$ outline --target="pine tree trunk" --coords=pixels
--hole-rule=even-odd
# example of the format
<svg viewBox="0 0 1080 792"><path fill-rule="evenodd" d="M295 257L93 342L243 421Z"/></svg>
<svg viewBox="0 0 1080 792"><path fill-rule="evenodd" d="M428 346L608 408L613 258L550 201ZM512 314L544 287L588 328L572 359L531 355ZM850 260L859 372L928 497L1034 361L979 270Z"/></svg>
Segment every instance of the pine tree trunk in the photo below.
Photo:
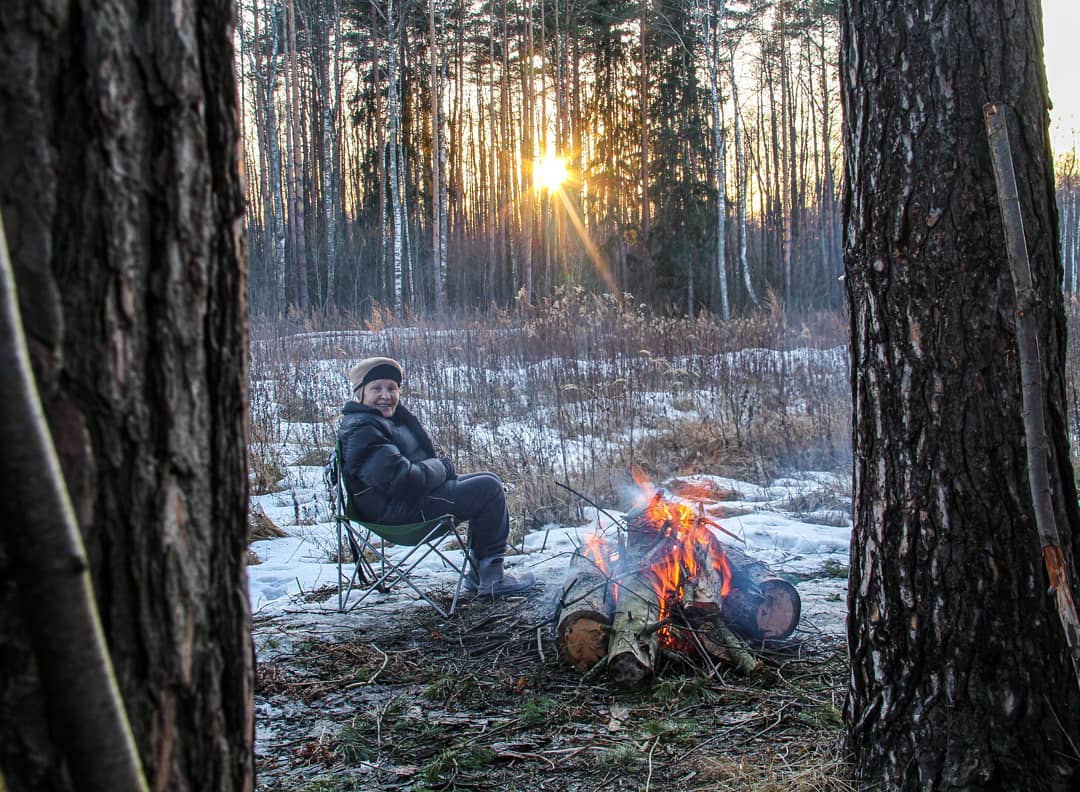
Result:
<svg viewBox="0 0 1080 792"><path fill-rule="evenodd" d="M844 210L846 287L850 306L855 430L855 513L848 606L852 680L844 712L850 746L865 785L893 789L1075 789L1080 773L1074 757L1080 738L1080 698L1043 566L1027 480L1013 291L982 110L989 99L1008 103L1016 123L1013 151L1035 287L1042 299L1038 318L1047 393L1046 414L1057 519L1073 573L1080 517L1069 459L1064 375L1065 323L1047 124L1038 3L1021 1L1010 9L972 1L943 4L929 17L914 0L885 5L846 0L842 5L842 63L848 179Z"/></svg>
<svg viewBox="0 0 1080 792"><path fill-rule="evenodd" d="M88 557L99 614L144 768L155 790L250 790L253 786L252 654L244 561L246 545L246 274L238 116L232 41L234 3L217 0L179 0L171 5L54 4L46 15L38 2L6 2L0 36L0 73L21 76L0 83L0 198L36 380ZM8 790L63 790L75 788L50 729L10 574L0 574L0 766ZM9 480L6 504L18 510L18 495Z"/></svg>
<svg viewBox="0 0 1080 792"><path fill-rule="evenodd" d="M535 153L534 142L536 138L535 119L535 100L534 69L531 58L523 58L521 67L522 75L522 95L523 113L522 136L522 259L524 296L526 304L531 304L533 296L533 250L536 225L535 216L534 161ZM525 33L525 42L526 52L534 52L534 35L532 5L530 1L526 8Z"/></svg>
<svg viewBox="0 0 1080 792"><path fill-rule="evenodd" d="M382 76L384 72L379 54L382 47L373 44L371 72L373 114L376 120L375 127L377 173L378 185L378 226L379 254L376 280L378 296L385 300L389 290L386 286L387 274L391 264L390 253L392 248L390 220L388 216L389 170L389 143L387 139L387 123L383 123L383 83ZM370 5L370 16L374 40L378 42L379 18L377 2Z"/></svg>
<svg viewBox="0 0 1080 792"><path fill-rule="evenodd" d="M718 307L721 318L727 320L731 315L726 257L726 130L723 125L721 109L720 58L720 40L725 11L724 3L720 2L715 12L710 4L697 12L702 16L699 21L702 49L707 59L706 70L708 78L713 125L712 129L716 161L717 200L716 207L716 270L718 289Z"/></svg>
<svg viewBox="0 0 1080 792"><path fill-rule="evenodd" d="M488 42L489 73L488 90L489 105L487 141L489 141L487 162L489 199L488 206L488 258L485 269L483 296L485 304L495 300L497 295L496 282L500 269L501 241L500 223L502 218L498 207L502 205L501 179L498 155L500 137L499 116L495 108L496 94L496 68L495 42L500 30L497 14L497 4L493 2L489 5L491 29Z"/></svg>
<svg viewBox="0 0 1080 792"><path fill-rule="evenodd" d="M291 231L293 266L296 288L296 307L304 316L310 309L308 284L305 219L305 197L303 191L303 147L301 129L302 120L299 101L300 81L296 49L296 27L295 0L287 0L286 8L287 18L287 49L285 83L286 87L288 144L290 157L289 164L290 225Z"/></svg>
<svg viewBox="0 0 1080 792"><path fill-rule="evenodd" d="M822 158L822 181L821 185L822 227L821 232L824 243L824 263L826 275L830 280L829 303L834 304L836 274L840 266L840 249L837 225L836 189L833 172L832 149L832 118L829 86L834 84L837 74L828 68L825 54L828 40L826 35L824 14L822 13L819 63L821 75L821 95L822 109L821 132Z"/></svg>
<svg viewBox="0 0 1080 792"><path fill-rule="evenodd" d="M501 287L496 290L496 299L503 301L517 288L515 245L514 209L517 205L514 199L514 164L511 154L515 149L515 139L512 128L513 91L511 85L509 5L508 0L503 0L501 7L502 32L503 40L500 76L500 103L499 126L501 143L499 153L499 182L501 194L500 206L505 207L500 215L500 230L499 249L506 262L499 270L499 283Z"/></svg>
<svg viewBox="0 0 1080 792"><path fill-rule="evenodd" d="M448 297L447 293L449 242L449 211L447 165L447 134L440 102L438 122L440 128L439 143L437 150L438 161L437 170L440 175L437 197L438 211L436 221L439 226L438 243L439 247L438 258L440 265L436 273L437 307L440 312L444 310ZM439 70L440 96L447 82L445 57L440 55ZM445 36L445 20L440 36Z"/></svg>
<svg viewBox="0 0 1080 792"><path fill-rule="evenodd" d="M794 150L788 138L790 120L790 71L788 63L785 9L784 1L778 4L779 12L780 107L772 106L774 130L774 149L777 155L774 165L779 171L779 182L783 191L781 195L782 255L783 272L782 276L784 306L792 307L792 292L793 262L795 239L794 231L796 212L794 197L795 191ZM780 127L780 137L779 146L775 146L775 128L778 116Z"/></svg>
<svg viewBox="0 0 1080 792"><path fill-rule="evenodd" d="M1068 220L1069 228L1067 249L1069 260L1069 272L1073 275L1070 281L1072 293L1076 294L1080 289L1080 193L1075 185L1070 185L1068 201L1065 203L1068 207Z"/></svg>
<svg viewBox="0 0 1080 792"><path fill-rule="evenodd" d="M786 304L789 287L786 253L787 249L782 241L786 239L786 216L785 211L786 187L779 131L780 104L776 101L774 72L771 60L766 58L763 63L767 81L768 101L769 145L765 146L759 170L764 172L764 181L768 182L771 176L771 190L766 191L764 198L767 206L765 228L766 239L762 245L768 249L767 257L779 261L779 275L781 295ZM759 119L765 118L761 95L765 92L759 92ZM764 120L758 120L763 125Z"/></svg>
<svg viewBox="0 0 1080 792"><path fill-rule="evenodd" d="M735 150L737 202L736 209L737 266L749 299L752 305L757 305L758 299L753 285L747 253L746 165L742 119L736 76L736 47L732 45L729 60L731 75L733 115L733 129Z"/></svg>
<svg viewBox="0 0 1080 792"><path fill-rule="evenodd" d="M441 98L441 87L439 65L441 57L441 50L436 27L435 0L428 0L429 7L430 67L430 100L432 196L431 213L432 247L432 273L434 284L435 310L437 314L442 315L445 305L445 282L443 272L444 263L443 220L443 169Z"/></svg>
<svg viewBox="0 0 1080 792"><path fill-rule="evenodd" d="M1064 267L1066 291L1075 294L1078 286L1077 257L1077 243L1080 232L1080 200L1071 170L1065 177L1063 187L1059 192L1058 203L1062 215L1061 252ZM1075 167L1075 159L1068 164L1070 168Z"/></svg>
<svg viewBox="0 0 1080 792"><path fill-rule="evenodd" d="M649 75L647 51L647 26L648 4L647 0L640 0L639 39L639 90L638 95L640 116L639 120L640 126L640 216L639 221L642 244L642 254L647 268L651 266L649 251L649 240L651 233L651 219L649 195L649 161L650 157L649 140Z"/></svg>
<svg viewBox="0 0 1080 792"><path fill-rule="evenodd" d="M336 303L338 212L339 149L337 121L341 86L339 70L341 37L340 14L337 0L330 0L329 18L323 18L321 26L324 32L324 45L329 64L320 71L320 101L322 108L322 133L323 163L322 167L323 195L326 230L326 288L321 307L325 310L331 309ZM329 40L332 35L333 39L332 47Z"/></svg>

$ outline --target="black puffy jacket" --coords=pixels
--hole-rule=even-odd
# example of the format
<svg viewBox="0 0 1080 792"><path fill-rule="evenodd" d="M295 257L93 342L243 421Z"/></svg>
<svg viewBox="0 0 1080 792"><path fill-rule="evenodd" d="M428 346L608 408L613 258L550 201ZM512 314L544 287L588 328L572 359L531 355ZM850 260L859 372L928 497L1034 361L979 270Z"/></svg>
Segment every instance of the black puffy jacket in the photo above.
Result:
<svg viewBox="0 0 1080 792"><path fill-rule="evenodd" d="M447 467L435 455L430 437L413 415L399 403L392 418L384 418L378 410L355 401L345 403L338 432L346 483L351 496L352 507L359 518L385 524L411 522L421 499L443 484L447 478Z"/></svg>

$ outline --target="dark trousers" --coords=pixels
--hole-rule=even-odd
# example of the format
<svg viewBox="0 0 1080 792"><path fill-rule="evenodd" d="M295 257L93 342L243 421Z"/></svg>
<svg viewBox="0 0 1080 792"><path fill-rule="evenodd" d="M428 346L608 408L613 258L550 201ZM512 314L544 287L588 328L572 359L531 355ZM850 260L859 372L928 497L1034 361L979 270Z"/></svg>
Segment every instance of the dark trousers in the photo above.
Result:
<svg viewBox="0 0 1080 792"><path fill-rule="evenodd" d="M509 526L509 519L503 485L499 476L486 472L463 475L446 482L423 499L418 505L416 514L406 522L425 520L449 513L469 523L469 544L477 559L484 559L502 555L506 549Z"/></svg>

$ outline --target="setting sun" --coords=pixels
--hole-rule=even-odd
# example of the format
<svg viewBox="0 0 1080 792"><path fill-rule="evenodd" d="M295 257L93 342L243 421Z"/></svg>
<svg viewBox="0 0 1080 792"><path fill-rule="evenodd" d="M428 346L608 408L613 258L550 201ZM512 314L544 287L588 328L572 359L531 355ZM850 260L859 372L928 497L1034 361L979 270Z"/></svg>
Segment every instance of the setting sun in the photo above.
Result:
<svg viewBox="0 0 1080 792"><path fill-rule="evenodd" d="M534 184L537 189L552 191L559 189L568 178L568 173L566 160L549 153L535 162L534 171Z"/></svg>

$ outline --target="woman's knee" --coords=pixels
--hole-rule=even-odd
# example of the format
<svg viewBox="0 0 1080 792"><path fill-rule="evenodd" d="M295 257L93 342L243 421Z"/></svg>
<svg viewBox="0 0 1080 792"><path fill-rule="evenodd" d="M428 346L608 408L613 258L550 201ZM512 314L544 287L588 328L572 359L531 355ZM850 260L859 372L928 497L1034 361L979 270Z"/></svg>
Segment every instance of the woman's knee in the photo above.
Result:
<svg viewBox="0 0 1080 792"><path fill-rule="evenodd" d="M467 482L468 486L476 492L478 497L485 498L499 498L505 500L505 490L502 480L495 474L488 472L482 472L469 475L462 483Z"/></svg>

